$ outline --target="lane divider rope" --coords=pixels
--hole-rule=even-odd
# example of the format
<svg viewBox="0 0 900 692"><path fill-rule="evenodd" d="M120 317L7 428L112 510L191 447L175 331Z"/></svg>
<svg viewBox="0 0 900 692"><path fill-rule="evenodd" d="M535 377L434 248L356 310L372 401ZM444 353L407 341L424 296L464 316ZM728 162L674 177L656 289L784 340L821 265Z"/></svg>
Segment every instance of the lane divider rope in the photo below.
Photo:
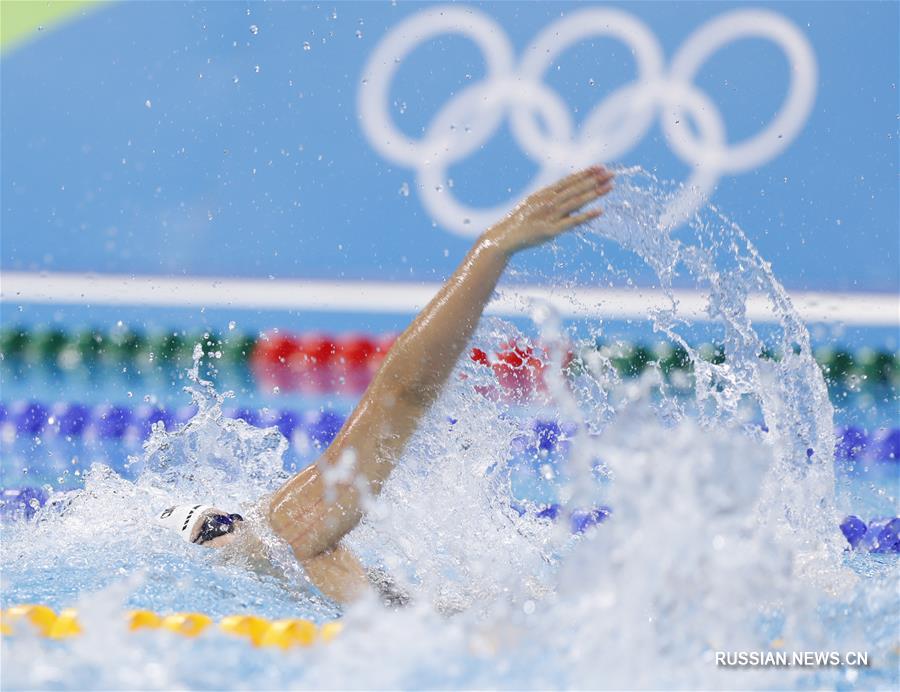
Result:
<svg viewBox="0 0 900 692"><path fill-rule="evenodd" d="M255 647L275 647L285 650L298 647L307 647L334 640L342 631L343 625L340 621L331 621L318 625L309 620L295 618L271 620L253 615L234 615L223 617L217 622L210 616L202 613L188 612L161 615L148 610L135 610L127 613L123 623L131 633L142 630L165 630L190 638L218 631L247 640ZM53 639L65 639L79 635L84 631L75 609L65 609L57 614L52 608L37 603L11 606L0 613L0 632L4 637L30 633Z"/></svg>
<svg viewBox="0 0 900 692"><path fill-rule="evenodd" d="M128 366L142 371L164 366L189 367L194 345L200 343L205 356L220 366L249 367L261 386L276 386L286 390L359 392L367 385L396 338L393 334L380 335L360 334L285 333L278 330L257 334L229 332L225 335L212 331L191 334L179 329L147 336L142 330L124 328L107 331L92 329L73 331L16 326L0 330L0 357L4 363L38 363L67 370L84 365L95 368L105 365ZM572 345L566 371L577 375L588 353L597 352L608 358L621 377L639 376L653 362L666 374L691 371L692 365L686 350L673 344L611 343L584 341ZM822 347L814 353L830 384L837 387L900 384L900 352L862 348L854 352L842 347ZM508 370L532 370L532 377L539 375L544 365L541 349L510 342L492 355L477 347L469 355L474 361L491 366L500 378ZM707 344L697 348L701 358L714 363L725 362L725 352L721 345ZM775 351L765 350L759 356L766 359L781 357ZM519 380L527 379L528 372L519 372Z"/></svg>
<svg viewBox="0 0 900 692"><path fill-rule="evenodd" d="M93 438L116 440L137 444L149 437L153 424L160 424L168 431L175 430L196 414L196 407L188 406L175 409L146 405L107 405L89 406L78 403L60 402L49 404L38 401L17 401L7 405L0 402L0 439L41 437L70 439ZM329 445L344 423L345 415L332 410L254 409L244 407L224 409L226 418L240 419L256 427L275 427L300 451L323 449ZM840 460L857 460L900 461L900 428L881 428L871 430L858 426L849 426L836 429L836 457ZM540 451L551 452L574 432L574 427L552 421L535 420L530 427Z"/></svg>

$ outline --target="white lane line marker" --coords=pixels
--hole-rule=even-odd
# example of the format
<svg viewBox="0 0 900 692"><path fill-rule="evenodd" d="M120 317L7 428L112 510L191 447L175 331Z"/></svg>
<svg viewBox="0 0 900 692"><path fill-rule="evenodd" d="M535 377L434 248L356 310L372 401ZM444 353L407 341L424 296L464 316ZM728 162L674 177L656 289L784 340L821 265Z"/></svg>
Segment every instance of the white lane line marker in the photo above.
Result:
<svg viewBox="0 0 900 692"><path fill-rule="evenodd" d="M211 277L134 276L105 274L7 272L0 273L0 301L9 304L62 304L122 306L193 307L247 309L283 309L336 312L414 313L423 307L441 287L438 283L308 280L271 280ZM664 293L657 289L554 289L532 285L502 286L500 294L488 307L488 313L505 316L527 315L529 299L547 300L562 316L646 319L649 308L665 308L670 304ZM808 322L841 322L849 325L900 326L900 295L873 293L798 292L791 295L791 300L802 318ZM674 294L679 303L679 315L685 319L704 321L709 319L705 312L706 296L696 290L677 290ZM753 294L748 298L747 311L752 321L773 322L775 317L764 294Z"/></svg>

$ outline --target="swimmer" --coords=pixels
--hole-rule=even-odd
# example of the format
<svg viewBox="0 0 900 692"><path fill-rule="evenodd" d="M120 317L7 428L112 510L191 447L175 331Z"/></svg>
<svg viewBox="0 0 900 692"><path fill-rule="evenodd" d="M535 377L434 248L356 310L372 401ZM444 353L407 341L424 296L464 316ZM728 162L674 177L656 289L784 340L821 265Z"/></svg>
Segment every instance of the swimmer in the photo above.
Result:
<svg viewBox="0 0 900 692"><path fill-rule="evenodd" d="M580 210L611 191L613 174L600 165L575 173L527 197L501 220L482 234L448 281L395 342L362 398L329 447L315 463L294 476L266 500L264 515L274 533L288 543L312 583L326 596L344 604L362 596L374 585L389 601L394 591L382 573L368 575L358 559L340 540L362 520L365 495L377 496L403 453L404 448L437 397L466 346L510 258L519 251L536 246L601 215L601 209ZM156 521L179 532L186 541L212 547L244 542L247 551L259 551L243 517L199 504L165 509Z"/></svg>

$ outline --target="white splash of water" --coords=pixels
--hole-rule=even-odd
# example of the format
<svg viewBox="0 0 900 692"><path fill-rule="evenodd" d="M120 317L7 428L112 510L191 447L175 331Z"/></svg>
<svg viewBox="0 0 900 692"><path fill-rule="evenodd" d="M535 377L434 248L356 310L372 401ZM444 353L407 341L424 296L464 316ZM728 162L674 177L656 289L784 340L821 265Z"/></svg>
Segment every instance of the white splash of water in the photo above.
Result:
<svg viewBox="0 0 900 692"><path fill-rule="evenodd" d="M834 686L849 683L842 670L758 669L737 674L714 666L715 650L765 650L778 644L790 650L867 649L878 663L858 684L890 686L897 575L896 564L859 583L840 557L833 498L831 406L805 330L783 289L743 233L714 209L704 210L679 231L661 231L660 220L674 189L637 170L621 171L602 220L582 235L576 255L559 249L557 258L576 276L604 261L609 278L629 280L647 270L665 291L684 285L707 290L725 360L709 363L691 346L676 304L651 316L655 329L686 349L697 380L692 401L685 401L656 369L635 381L622 381L600 353L586 356L579 374L566 380L556 374L573 335L541 305L534 315L550 357L549 390L521 406L494 396L496 381L489 369L464 357L369 514L346 541L368 562L383 564L413 595L412 607L392 613L368 601L346 610L344 635L331 645L289 655L255 650L221 635L179 646L114 635L115 629L98 625L119 664L80 661L39 641L4 642L4 683L79 687L95 679L110 687L147 686L374 688L446 687L569 688ZM200 411L183 429L172 434L156 428L139 460L140 476L134 484L99 466L91 470L84 490L58 497L32 527L15 527L4 536L4 582L15 593L68 605L76 594L107 588L140 570L143 585L130 585L129 603L160 609L196 609L220 615L251 610L276 615L334 616L328 605L315 600L284 547L268 537L278 576L255 576L239 564L159 532L149 521L157 508L190 499L246 512L283 480L282 459L286 443L274 429L260 430L221 415L222 397L199 378L196 364L189 391ZM582 537L571 538L565 523L536 518L536 504L520 494L521 476L531 473L515 458L537 409L543 417L580 424L566 439L569 465L549 462L536 484L565 503L567 512L598 501L613 505L613 518ZM490 354L532 341L507 322L485 319L472 342ZM764 340L745 314L748 293L766 292L780 321ZM33 678L22 672L26 661L40 659L49 673ZM785 354L777 362L758 357L767 346Z"/></svg>

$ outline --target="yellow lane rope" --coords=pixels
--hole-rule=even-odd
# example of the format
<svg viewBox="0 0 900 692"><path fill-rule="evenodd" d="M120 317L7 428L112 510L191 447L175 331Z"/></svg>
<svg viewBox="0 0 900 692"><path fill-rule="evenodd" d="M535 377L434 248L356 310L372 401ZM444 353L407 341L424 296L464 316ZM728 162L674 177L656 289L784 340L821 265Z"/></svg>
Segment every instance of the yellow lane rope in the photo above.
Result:
<svg viewBox="0 0 900 692"><path fill-rule="evenodd" d="M318 625L305 619L284 619L272 620L252 615L232 615L224 617L216 624L207 614L186 612L162 615L146 610L135 610L127 613L124 623L130 631L149 629L167 630L188 637L197 637L205 632L218 631L249 640L255 647L278 647L285 650L294 647L306 647L333 640L341 631L342 623L334 621ZM64 639L81 634L83 630L74 609L64 609L58 614L48 606L31 604L13 606L0 613L0 632L4 637L30 632L54 639Z"/></svg>

